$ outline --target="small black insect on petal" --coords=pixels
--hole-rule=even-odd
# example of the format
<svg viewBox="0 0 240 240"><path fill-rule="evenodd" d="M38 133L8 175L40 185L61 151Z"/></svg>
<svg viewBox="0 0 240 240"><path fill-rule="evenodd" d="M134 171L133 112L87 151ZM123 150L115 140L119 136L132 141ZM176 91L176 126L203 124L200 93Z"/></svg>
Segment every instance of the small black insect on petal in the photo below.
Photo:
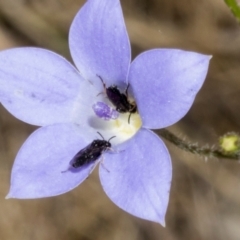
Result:
<svg viewBox="0 0 240 240"><path fill-rule="evenodd" d="M100 79L102 81L105 92L108 98L112 104L116 107L116 111L123 113L129 112L130 114L128 119L128 123L130 123L130 117L132 113L136 113L137 111L137 106L135 102L130 102L128 98L128 93L129 83L127 86L125 93L121 93L116 85L113 85L109 87L106 87L106 85L101 77L102 76L97 75Z"/></svg>
<svg viewBox="0 0 240 240"><path fill-rule="evenodd" d="M70 162L70 165L74 168L78 168L89 164L94 162L99 159L99 158L102 154L104 152L111 149L111 145L110 140L116 136L111 137L108 141L104 140L103 136L98 132L98 133L102 138L102 140L96 139L98 140L94 140L88 145L77 153Z"/></svg>

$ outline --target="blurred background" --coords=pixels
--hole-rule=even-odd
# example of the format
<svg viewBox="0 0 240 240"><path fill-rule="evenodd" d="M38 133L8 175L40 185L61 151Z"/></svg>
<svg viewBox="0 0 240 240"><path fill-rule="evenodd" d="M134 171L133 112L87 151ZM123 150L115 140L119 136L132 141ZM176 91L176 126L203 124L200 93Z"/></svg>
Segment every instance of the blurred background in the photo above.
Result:
<svg viewBox="0 0 240 240"><path fill-rule="evenodd" d="M0 240L54 240L100 240L104 239L119 240L156 240L160 239L175 240L184 240L188 239L201 240L240 240L240 166L238 161L213 159L207 159L185 152L165 140L172 157L173 167L173 178L169 205L166 217L166 229L155 223L136 218L121 210L110 201L104 193L99 182L97 170L84 183L74 190L66 194L56 197L37 200L4 200L9 188L11 168L16 154L19 148L35 127L22 123L10 115L1 105L0 108ZM239 132L240 124L240 114L239 110L240 94L240 27L222 0L179 0L121 0L126 23L132 46L133 58L143 51L153 48L178 48L208 54L213 54L208 75L206 81L189 113L180 122L169 128L174 134L192 142L198 142L200 146L207 144L212 145L218 141L218 137L229 131ZM70 59L67 40L69 27L74 16L85 1L79 0L0 0L0 50L20 46L38 46L53 50Z"/></svg>

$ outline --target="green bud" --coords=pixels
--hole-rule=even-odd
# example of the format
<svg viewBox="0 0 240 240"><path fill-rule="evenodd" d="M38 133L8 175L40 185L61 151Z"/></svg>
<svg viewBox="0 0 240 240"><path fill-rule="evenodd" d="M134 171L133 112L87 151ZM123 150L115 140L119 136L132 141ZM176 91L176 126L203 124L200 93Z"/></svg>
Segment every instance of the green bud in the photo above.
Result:
<svg viewBox="0 0 240 240"><path fill-rule="evenodd" d="M222 151L226 154L235 154L239 152L240 150L240 137L237 133L231 132L232 133L228 133L223 136L219 138L219 145Z"/></svg>

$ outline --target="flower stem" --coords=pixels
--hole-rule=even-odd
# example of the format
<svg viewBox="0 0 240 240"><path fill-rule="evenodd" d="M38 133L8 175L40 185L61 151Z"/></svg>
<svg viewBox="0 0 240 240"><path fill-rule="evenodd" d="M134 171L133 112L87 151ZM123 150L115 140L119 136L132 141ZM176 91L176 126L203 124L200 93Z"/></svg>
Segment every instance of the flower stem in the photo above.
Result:
<svg viewBox="0 0 240 240"><path fill-rule="evenodd" d="M238 0L224 0L227 5L230 9L235 17L238 21L239 23L240 21L240 7L237 1Z"/></svg>
<svg viewBox="0 0 240 240"><path fill-rule="evenodd" d="M158 134L181 149L194 154L197 154L206 158L207 157L208 158L212 157L229 159L236 160L240 160L240 155L239 153L229 154L222 151L221 150L221 149L217 147L213 147L207 146L199 147L197 143L190 143L183 140L176 136L172 133L166 129L162 129L157 131Z"/></svg>

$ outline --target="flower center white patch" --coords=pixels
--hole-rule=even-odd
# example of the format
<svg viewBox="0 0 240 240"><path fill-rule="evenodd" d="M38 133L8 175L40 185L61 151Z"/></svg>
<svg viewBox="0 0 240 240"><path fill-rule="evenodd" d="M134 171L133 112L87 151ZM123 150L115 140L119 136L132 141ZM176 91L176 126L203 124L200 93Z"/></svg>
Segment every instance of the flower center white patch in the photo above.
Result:
<svg viewBox="0 0 240 240"><path fill-rule="evenodd" d="M117 136L112 141L113 144L119 144L133 137L140 128L142 124L142 122L139 114L137 113L131 114L130 119L129 118L129 114L131 113L124 113L122 114L120 113L117 119L106 120L102 119L97 116L93 117L90 122L91 127L92 127L98 131L103 135L105 139L107 139L113 136Z"/></svg>
<svg viewBox="0 0 240 240"><path fill-rule="evenodd" d="M120 114L119 118L113 121L114 129L119 136L121 136L122 141L125 141L133 137L140 128L142 124L142 122L139 114L137 113L131 114L130 119L129 118L129 113L124 113L126 114Z"/></svg>

